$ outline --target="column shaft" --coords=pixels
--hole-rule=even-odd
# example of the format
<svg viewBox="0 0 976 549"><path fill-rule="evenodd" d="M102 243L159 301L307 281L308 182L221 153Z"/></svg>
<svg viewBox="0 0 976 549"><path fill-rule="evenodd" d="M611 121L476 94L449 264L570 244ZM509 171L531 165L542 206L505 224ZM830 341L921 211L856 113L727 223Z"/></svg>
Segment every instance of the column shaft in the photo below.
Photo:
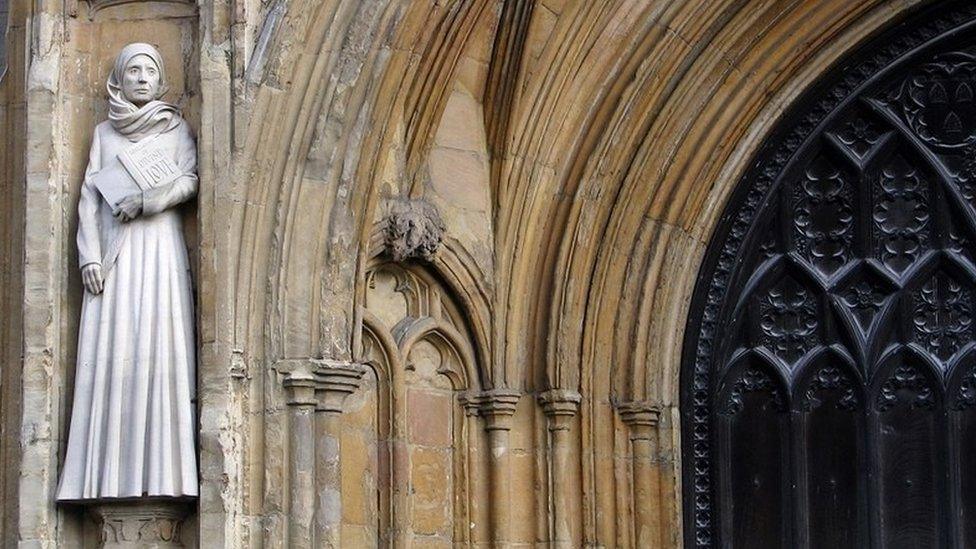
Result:
<svg viewBox="0 0 976 549"><path fill-rule="evenodd" d="M636 401L623 404L619 409L622 419L630 428L632 460L634 531L635 544L640 547L662 547L663 532L661 498L661 477L657 457L657 428L660 414L659 407L646 401Z"/></svg>
<svg viewBox="0 0 976 549"><path fill-rule="evenodd" d="M326 548L340 548L341 508L341 479L340 456L341 416L333 412L320 410L316 412L316 447L315 492L317 496L314 517L314 531L317 547Z"/></svg>
<svg viewBox="0 0 976 549"><path fill-rule="evenodd" d="M551 512L550 525L553 546L563 548L579 547L582 543L580 527L581 515L581 495L579 487L579 473L578 462L574 461L573 447L576 434L576 417L581 399L579 393L573 391L553 389L539 395L539 400L547 417L548 423L550 447L550 474L551 482L549 493Z"/></svg>
<svg viewBox="0 0 976 549"><path fill-rule="evenodd" d="M551 460L552 482L551 491L553 534L553 546L563 548L573 547L573 530L571 526L574 494L571 493L572 480L569 459L569 438L570 434L568 429L557 429L550 432L552 447Z"/></svg>
<svg viewBox="0 0 976 549"><path fill-rule="evenodd" d="M468 469L467 473L468 491L468 539L472 545L483 546L491 539L490 522L490 493L486 480L484 443L482 439L484 435L480 420L475 413L466 413L467 429L469 439L467 445L467 460Z"/></svg>
<svg viewBox="0 0 976 549"><path fill-rule="evenodd" d="M635 537L638 546L647 547L660 546L661 541L660 476L660 470L655 462L656 448L655 442L649 438L640 438L632 440L633 462L635 528Z"/></svg>
<svg viewBox="0 0 976 549"><path fill-rule="evenodd" d="M476 408L485 421L490 458L489 470L490 488L490 513L491 539L493 547L504 547L510 544L512 540L510 509L511 505L511 475L509 437L512 421L521 392L509 389L495 389L490 391L463 395L462 400L466 407Z"/></svg>
<svg viewBox="0 0 976 549"><path fill-rule="evenodd" d="M288 533L289 549L312 549L312 520L315 503L314 490L315 462L313 442L315 434L313 424L314 405L307 405L292 405L290 410L291 424L289 447L291 456L289 481L290 482L289 519Z"/></svg>
<svg viewBox="0 0 976 549"><path fill-rule="evenodd" d="M315 418L314 433L309 433L309 441L315 442L314 476L306 482L315 495L312 505L314 517L313 525L314 547L333 549L341 547L342 500L341 495L341 444L342 426L341 415L346 397L357 390L366 371L363 365L346 362L323 360L313 360L315 399Z"/></svg>
<svg viewBox="0 0 976 549"><path fill-rule="evenodd" d="M511 539L510 515L509 510L511 506L510 477L509 450L509 428L495 428L488 431L489 444L491 456L491 515L492 539L494 547L504 547Z"/></svg>

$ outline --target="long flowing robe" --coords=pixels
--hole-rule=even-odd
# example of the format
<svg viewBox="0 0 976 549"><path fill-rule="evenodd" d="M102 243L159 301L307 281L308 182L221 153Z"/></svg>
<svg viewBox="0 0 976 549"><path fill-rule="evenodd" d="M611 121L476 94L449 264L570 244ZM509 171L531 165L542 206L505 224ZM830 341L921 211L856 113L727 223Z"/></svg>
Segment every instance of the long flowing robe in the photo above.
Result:
<svg viewBox="0 0 976 549"><path fill-rule="evenodd" d="M197 496L198 486L195 444L195 333L189 264L179 212L171 208L197 194L195 143L187 124L176 113L177 123L160 127L161 131L142 138L159 140L184 174L172 182L143 192L143 214L128 223L119 222L92 182L93 174L117 159L118 153L134 144L130 135L122 135L109 120L96 126L89 161L79 203L78 249L81 266L99 262L104 278L104 291L97 296L85 291L81 318L74 396L67 451L57 496L62 501L151 496Z"/></svg>

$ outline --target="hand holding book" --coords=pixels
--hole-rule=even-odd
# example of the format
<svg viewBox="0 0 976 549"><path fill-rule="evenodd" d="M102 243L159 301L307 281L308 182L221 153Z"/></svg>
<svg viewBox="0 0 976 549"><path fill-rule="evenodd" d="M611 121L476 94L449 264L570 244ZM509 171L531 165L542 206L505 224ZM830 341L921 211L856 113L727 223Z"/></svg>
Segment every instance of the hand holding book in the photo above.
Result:
<svg viewBox="0 0 976 549"><path fill-rule="evenodd" d="M93 183L105 200L113 209L113 215L123 222L133 219L141 213L143 205L142 193L146 191L172 182L182 174L166 149L154 137L139 142L121 152L113 162L93 175Z"/></svg>
<svg viewBox="0 0 976 549"><path fill-rule="evenodd" d="M143 209L143 196L141 192L136 192L125 197L113 207L113 214L119 221L124 223L133 220L141 214Z"/></svg>

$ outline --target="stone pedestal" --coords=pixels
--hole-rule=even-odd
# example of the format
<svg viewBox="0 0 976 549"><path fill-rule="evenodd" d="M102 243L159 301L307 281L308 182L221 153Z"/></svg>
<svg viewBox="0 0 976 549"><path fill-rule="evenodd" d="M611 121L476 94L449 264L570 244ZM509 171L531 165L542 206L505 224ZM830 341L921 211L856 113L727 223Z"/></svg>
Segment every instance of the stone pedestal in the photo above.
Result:
<svg viewBox="0 0 976 549"><path fill-rule="evenodd" d="M192 510L192 503L181 501L148 500L105 503L92 505L89 510L100 527L100 548L115 549L171 549L184 547L181 538L182 523Z"/></svg>

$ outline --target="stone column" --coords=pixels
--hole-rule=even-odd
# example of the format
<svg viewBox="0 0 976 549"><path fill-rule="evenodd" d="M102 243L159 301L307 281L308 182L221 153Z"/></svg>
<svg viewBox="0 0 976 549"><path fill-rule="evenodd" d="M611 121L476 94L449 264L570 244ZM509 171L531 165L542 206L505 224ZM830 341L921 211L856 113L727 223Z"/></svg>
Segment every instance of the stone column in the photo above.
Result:
<svg viewBox="0 0 976 549"><path fill-rule="evenodd" d="M467 396L465 399L468 405L476 405L484 421L487 433L490 456L490 477L491 495L490 508L492 543L493 547L505 547L511 540L511 521L509 512L511 505L511 475L509 453L509 436L513 418L521 392L508 389L496 389Z"/></svg>
<svg viewBox="0 0 976 549"><path fill-rule="evenodd" d="M100 547L108 549L172 549L184 547L181 538L182 523L191 510L192 503L176 500L149 499L140 501L96 504L89 509L99 525Z"/></svg>
<svg viewBox="0 0 976 549"><path fill-rule="evenodd" d="M490 491L488 485L479 480L485 478L485 454L481 439L481 432L480 407L476 399L470 398L470 394L462 394L459 399L464 411L466 425L465 429L468 434L466 442L466 464L467 520L468 532L462 540L470 545L480 547L486 546L490 542L491 534L489 530L490 516L488 509L490 502Z"/></svg>
<svg viewBox="0 0 976 549"><path fill-rule="evenodd" d="M661 476L657 456L657 428L661 411L657 405L644 401L623 403L619 408L622 420L629 426L632 447L634 528L635 545L639 547L662 547Z"/></svg>
<svg viewBox="0 0 976 549"><path fill-rule="evenodd" d="M573 461L573 444L575 432L576 417L581 399L580 393L573 391L555 389L541 393L538 398L548 419L548 428L550 435L550 486L549 495L551 507L551 524L552 546L562 548L579 547L582 543L579 528L581 520L580 510L581 506L578 484L578 469Z"/></svg>
<svg viewBox="0 0 976 549"><path fill-rule="evenodd" d="M283 383L286 393L286 399L289 409L290 424L289 439L289 487L290 492L288 518L288 549L313 549L313 534L312 523L315 500L315 433L313 418L317 403L315 392L316 388L316 378L308 372L295 371L288 374Z"/></svg>
<svg viewBox="0 0 976 549"><path fill-rule="evenodd" d="M344 362L323 361L316 363L315 370L317 403L316 407L315 436L316 463L314 488L317 496L314 514L314 526L315 548L340 548L341 510L341 481L340 450L342 405L346 397L358 389L367 368L359 364Z"/></svg>

